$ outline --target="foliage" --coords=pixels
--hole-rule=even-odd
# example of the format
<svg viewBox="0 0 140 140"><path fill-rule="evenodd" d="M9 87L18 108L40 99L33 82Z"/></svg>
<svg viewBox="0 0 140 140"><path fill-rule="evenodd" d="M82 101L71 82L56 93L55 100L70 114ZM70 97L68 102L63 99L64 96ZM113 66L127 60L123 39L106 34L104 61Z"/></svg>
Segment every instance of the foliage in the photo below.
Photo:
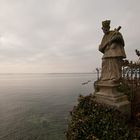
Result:
<svg viewBox="0 0 140 140"><path fill-rule="evenodd" d="M95 98L91 95L83 97L84 96L80 96L78 100L78 105L74 107L70 114L71 114L71 118L68 125L68 129L66 133L67 140L117 140L132 140L131 137L131 132L127 125L125 117L118 111L116 109L109 106L107 106L104 104L100 104L96 102Z"/></svg>
<svg viewBox="0 0 140 140"><path fill-rule="evenodd" d="M117 89L119 93L120 92L121 92L128 96L128 99L131 103L134 99L134 97L131 86L127 83L122 81Z"/></svg>

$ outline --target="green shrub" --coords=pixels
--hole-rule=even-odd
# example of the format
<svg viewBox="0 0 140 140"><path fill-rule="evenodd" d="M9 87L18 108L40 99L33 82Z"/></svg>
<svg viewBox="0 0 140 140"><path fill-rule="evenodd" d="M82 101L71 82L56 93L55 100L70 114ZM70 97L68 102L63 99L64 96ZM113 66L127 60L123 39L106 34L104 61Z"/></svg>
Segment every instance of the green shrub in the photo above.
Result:
<svg viewBox="0 0 140 140"><path fill-rule="evenodd" d="M79 97L78 101L78 105L74 107L72 111L70 113L71 115L66 134L67 140L98 140L96 139L103 140L132 140L131 133L127 125L125 117L118 111L116 109L109 106L107 106L104 104L100 104L96 102L95 98L91 95L85 97L81 96Z"/></svg>
<svg viewBox="0 0 140 140"><path fill-rule="evenodd" d="M132 85L127 84L129 83L121 82L118 88L117 87L118 92L121 92L125 94L126 95L127 95L129 101L132 102L134 99L134 95L132 91L132 86L131 88Z"/></svg>

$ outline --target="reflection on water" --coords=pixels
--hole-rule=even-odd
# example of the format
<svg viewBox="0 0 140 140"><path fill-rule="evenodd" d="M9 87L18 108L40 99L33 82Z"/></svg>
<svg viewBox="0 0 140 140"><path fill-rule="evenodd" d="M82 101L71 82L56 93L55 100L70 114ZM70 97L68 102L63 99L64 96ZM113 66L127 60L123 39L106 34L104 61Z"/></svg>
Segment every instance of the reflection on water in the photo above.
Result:
<svg viewBox="0 0 140 140"><path fill-rule="evenodd" d="M81 94L85 95L91 93L93 89L93 82L95 79L95 74L1 74L0 77L0 140L61 140L65 139L64 133L67 126L67 120L69 112L76 103L78 95ZM82 82L88 81L89 80L93 81L88 84L82 86Z"/></svg>

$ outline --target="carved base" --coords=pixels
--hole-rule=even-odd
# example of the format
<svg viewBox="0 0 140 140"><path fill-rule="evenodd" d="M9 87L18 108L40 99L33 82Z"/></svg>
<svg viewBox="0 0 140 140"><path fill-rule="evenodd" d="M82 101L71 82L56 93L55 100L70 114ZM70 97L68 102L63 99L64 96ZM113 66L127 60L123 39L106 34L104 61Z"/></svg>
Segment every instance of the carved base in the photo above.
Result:
<svg viewBox="0 0 140 140"><path fill-rule="evenodd" d="M99 91L94 93L96 94L95 95L97 102L102 103L116 107L116 108L124 114L128 116L129 119L131 115L131 105L129 101L128 100L127 96L122 93L121 93L117 91L117 87L120 85L116 84L112 84L102 83L98 83L97 86L99 87Z"/></svg>

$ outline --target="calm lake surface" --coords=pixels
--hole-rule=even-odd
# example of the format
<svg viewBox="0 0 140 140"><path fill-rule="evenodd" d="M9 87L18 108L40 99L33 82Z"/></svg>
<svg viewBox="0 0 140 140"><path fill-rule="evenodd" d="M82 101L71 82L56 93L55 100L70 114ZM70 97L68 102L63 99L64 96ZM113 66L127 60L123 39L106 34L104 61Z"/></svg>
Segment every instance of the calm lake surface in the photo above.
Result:
<svg viewBox="0 0 140 140"><path fill-rule="evenodd" d="M72 110L73 106L77 104L77 99L80 94L84 95L88 95L89 93L93 92L93 83L96 79L96 75L92 74L0 74L0 140L65 140L65 137L64 133L67 127L67 124L69 113ZM88 84L82 85L81 83L89 81L87 80L92 80Z"/></svg>

